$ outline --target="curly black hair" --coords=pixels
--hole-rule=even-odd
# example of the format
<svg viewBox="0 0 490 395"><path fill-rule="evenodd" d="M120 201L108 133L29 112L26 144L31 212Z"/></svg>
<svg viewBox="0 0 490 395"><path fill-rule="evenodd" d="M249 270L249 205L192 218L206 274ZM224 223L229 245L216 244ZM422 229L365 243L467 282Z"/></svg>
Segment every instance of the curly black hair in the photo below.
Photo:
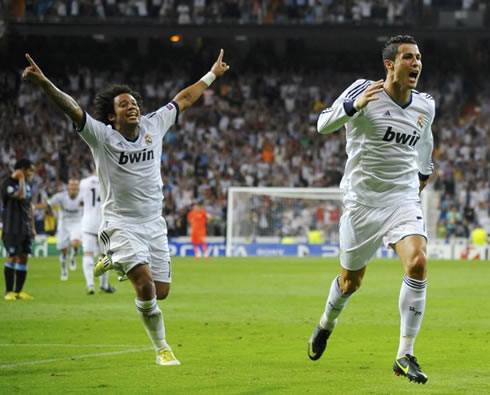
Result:
<svg viewBox="0 0 490 395"><path fill-rule="evenodd" d="M114 98L121 94L126 93L131 95L135 98L138 105L141 110L142 106L142 102L141 95L136 91L132 90L129 86L121 84L114 84L97 93L94 101L95 113L95 118L103 123L112 125L112 121L109 120L109 115L114 114Z"/></svg>
<svg viewBox="0 0 490 395"><path fill-rule="evenodd" d="M397 35L388 39L385 43L382 50L382 58L383 62L388 59L388 60L395 61L395 58L398 51L398 47L402 44L413 44L417 45L417 43L413 36L407 35Z"/></svg>
<svg viewBox="0 0 490 395"><path fill-rule="evenodd" d="M14 166L14 170L21 169L28 169L35 164L32 161L26 158L21 158L17 160Z"/></svg>

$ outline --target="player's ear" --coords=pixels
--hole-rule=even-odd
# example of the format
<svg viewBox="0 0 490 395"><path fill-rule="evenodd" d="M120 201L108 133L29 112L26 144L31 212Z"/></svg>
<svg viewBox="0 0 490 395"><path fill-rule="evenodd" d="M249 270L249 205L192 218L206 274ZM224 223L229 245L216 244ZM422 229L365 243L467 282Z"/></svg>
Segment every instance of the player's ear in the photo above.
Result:
<svg viewBox="0 0 490 395"><path fill-rule="evenodd" d="M385 59L384 62L385 69L388 71L389 70L393 70L394 66L394 62L393 61L389 59Z"/></svg>
<svg viewBox="0 0 490 395"><path fill-rule="evenodd" d="M112 122L115 121L116 117L117 116L113 113L111 113L107 115L107 119Z"/></svg>

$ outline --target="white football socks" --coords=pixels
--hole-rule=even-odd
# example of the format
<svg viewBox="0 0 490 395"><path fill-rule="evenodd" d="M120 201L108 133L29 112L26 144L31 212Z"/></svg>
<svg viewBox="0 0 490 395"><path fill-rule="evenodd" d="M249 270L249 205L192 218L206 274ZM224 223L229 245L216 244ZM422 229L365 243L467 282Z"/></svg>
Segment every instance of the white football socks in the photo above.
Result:
<svg viewBox="0 0 490 395"><path fill-rule="evenodd" d="M425 309L426 297L426 288L427 284L426 280L418 280L410 278L405 275L402 282L399 299L399 307L401 319L400 334L400 342L397 354L397 359L402 357L406 354L413 355L413 350L415 339L420 329Z"/></svg>
<svg viewBox="0 0 490 395"><path fill-rule="evenodd" d="M94 276L93 272L94 266L94 261L92 256L85 256L84 254L83 259L83 270L86 281L87 288L93 288L94 286Z"/></svg>
<svg viewBox="0 0 490 395"><path fill-rule="evenodd" d="M337 323L337 318L345 307L352 294L343 294L340 289L338 281L341 276L337 276L332 282L330 289L329 295L326 303L325 310L320 319L320 327L325 328L323 329L333 330Z"/></svg>
<svg viewBox="0 0 490 395"><path fill-rule="evenodd" d="M76 249L72 247L70 250L70 261L74 261L76 254L77 256L78 248Z"/></svg>
<svg viewBox="0 0 490 395"><path fill-rule="evenodd" d="M141 318L147 332L154 346L157 351L164 348L170 348L165 339L165 330L162 311L161 311L158 306L156 298L152 299L153 300L145 301L135 300L138 314Z"/></svg>
<svg viewBox="0 0 490 395"><path fill-rule="evenodd" d="M100 288L107 289L109 286L109 271L107 271L98 278L100 279L99 284Z"/></svg>
<svg viewBox="0 0 490 395"><path fill-rule="evenodd" d="M61 254L60 252L59 259L61 266L62 273L63 272L67 272L66 259L66 254L65 256L62 252Z"/></svg>

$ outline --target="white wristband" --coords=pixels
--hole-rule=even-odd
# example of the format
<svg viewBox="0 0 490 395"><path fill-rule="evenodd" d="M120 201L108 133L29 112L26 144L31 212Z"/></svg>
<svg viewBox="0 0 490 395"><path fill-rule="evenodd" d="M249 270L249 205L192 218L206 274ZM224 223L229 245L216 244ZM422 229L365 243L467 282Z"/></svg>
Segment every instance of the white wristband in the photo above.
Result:
<svg viewBox="0 0 490 395"><path fill-rule="evenodd" d="M201 81L205 82L208 87L213 83L216 78L216 76L213 72L209 71L208 73L204 75L201 79Z"/></svg>

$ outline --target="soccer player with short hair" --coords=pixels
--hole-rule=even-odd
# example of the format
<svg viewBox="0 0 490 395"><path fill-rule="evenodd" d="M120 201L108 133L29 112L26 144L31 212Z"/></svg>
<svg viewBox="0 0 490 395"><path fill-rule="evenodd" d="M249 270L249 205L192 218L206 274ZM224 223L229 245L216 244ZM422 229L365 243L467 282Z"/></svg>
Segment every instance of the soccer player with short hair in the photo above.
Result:
<svg viewBox="0 0 490 395"><path fill-rule="evenodd" d="M98 240L98 235L99 229L102 223L102 214L100 194L100 186L98 178L94 168L93 174L81 180L80 185L80 193L82 201L83 210L82 219L82 234L83 256L83 270L86 281L88 295L95 295L94 282L94 259L100 255L100 250ZM100 290L106 293L113 293L117 290L109 284L109 273L108 271L100 276L99 284Z"/></svg>
<svg viewBox="0 0 490 395"><path fill-rule="evenodd" d="M392 247L400 258L405 274L403 278L399 298L399 307L401 318L401 328L399 348L393 368L396 375L406 376L412 381L424 383L428 380L416 360L413 350L415 338L420 329L425 308L426 294L426 248L427 236L422 213L419 195L433 170L431 158L433 145L431 126L434 120L435 106L433 98L429 95L415 90L422 70L421 54L414 37L401 35L390 38L384 45L382 57L386 75L384 81L357 80L343 92L330 108L325 109L319 117L317 127L319 133L330 134L345 124L347 141L346 148L348 158L340 187L344 189L343 205L344 209L340 222L340 253L341 273L332 282L324 312L310 339L308 346L308 355L313 360L319 359L326 348L327 341L336 325L338 317L353 294L360 286L368 264L381 243Z"/></svg>
<svg viewBox="0 0 490 395"><path fill-rule="evenodd" d="M27 53L26 57L30 64L24 71L23 78L31 81L40 87L51 101L70 117L83 140L88 144L93 154L100 182L103 217L103 223L99 237L107 257L97 264L95 270L96 276L111 268L128 277L136 292L136 307L156 351L156 362L160 365L180 365L166 341L163 316L156 299L165 299L169 294L171 279L171 268L166 223L161 215L163 197L161 171L162 141L169 128L178 122L179 113L191 106L216 79L230 68L223 60L224 51L222 50L209 72L198 81L178 93L170 103L147 115L141 115L141 101L138 94L125 85L115 85L97 94L95 101L96 120L83 110L73 98L58 89L44 74Z"/></svg>
<svg viewBox="0 0 490 395"><path fill-rule="evenodd" d="M3 181L1 188L1 195L3 207L2 218L2 238L7 254L7 260L5 264L4 272L6 288L6 292L4 299L8 301L13 301L18 299L27 300L34 298L26 292L22 290L27 276L27 268L28 256L31 251L31 244L35 236L33 208L31 201L32 197L32 190L31 181L35 171L34 163L26 158L21 158L14 164L14 171L8 178Z"/></svg>
<svg viewBox="0 0 490 395"><path fill-rule="evenodd" d="M50 198L47 203L52 209L55 205L59 207L59 217L57 223L57 248L61 251L60 255L61 273L61 280L68 280L67 259L69 250L71 245L70 260L70 270L76 270L76 262L75 258L81 243L82 200L79 181L73 178L69 180L67 190L57 193ZM44 207L41 203L38 207Z"/></svg>

